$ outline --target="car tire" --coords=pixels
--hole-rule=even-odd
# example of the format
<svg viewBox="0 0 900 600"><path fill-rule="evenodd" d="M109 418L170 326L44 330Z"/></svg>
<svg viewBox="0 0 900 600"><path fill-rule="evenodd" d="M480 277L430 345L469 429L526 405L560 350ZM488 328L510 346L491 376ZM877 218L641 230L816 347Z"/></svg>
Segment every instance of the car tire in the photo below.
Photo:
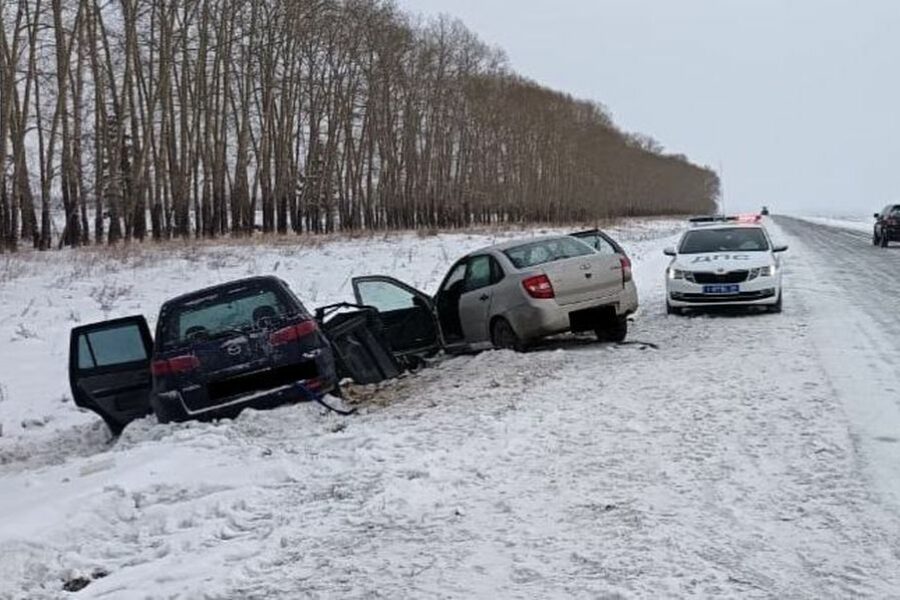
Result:
<svg viewBox="0 0 900 600"><path fill-rule="evenodd" d="M889 245L889 240L888 236L883 233L880 237L880 246L883 248L887 248Z"/></svg>
<svg viewBox="0 0 900 600"><path fill-rule="evenodd" d="M501 317L494 320L491 327L491 340L494 347L498 349L508 349L520 352L524 350L524 344L507 320Z"/></svg>
<svg viewBox="0 0 900 600"><path fill-rule="evenodd" d="M877 232L873 233L873 245L875 246L879 246L880 244L880 240L878 234L877 236Z"/></svg>
<svg viewBox="0 0 900 600"><path fill-rule="evenodd" d="M782 306L783 292L779 291L779 296L777 302L769 307L769 312L774 313L782 313Z"/></svg>
<svg viewBox="0 0 900 600"><path fill-rule="evenodd" d="M683 315L684 313L683 309L679 307L674 307L667 302L666 305L666 311L668 315Z"/></svg>
<svg viewBox="0 0 900 600"><path fill-rule="evenodd" d="M627 336L628 328L628 321L626 316L617 316L611 321L596 329L595 333L599 341L604 342L614 342L616 343L623 342Z"/></svg>

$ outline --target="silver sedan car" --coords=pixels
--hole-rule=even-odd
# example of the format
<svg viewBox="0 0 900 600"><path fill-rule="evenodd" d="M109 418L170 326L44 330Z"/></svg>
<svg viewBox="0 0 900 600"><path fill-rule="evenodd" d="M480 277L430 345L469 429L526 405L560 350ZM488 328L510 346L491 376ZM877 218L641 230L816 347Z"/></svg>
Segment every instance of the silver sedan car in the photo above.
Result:
<svg viewBox="0 0 900 600"><path fill-rule="evenodd" d="M451 267L433 297L391 277L378 275L354 278L352 282L357 303L378 308L384 325L386 337L398 356L426 353L440 349L451 351L479 350L489 347L524 349L529 343L553 334L592 331L603 341L622 341L627 333L627 317L638 308L637 292L632 277L630 260L620 246L603 232L594 230L566 236L550 236L511 241L477 250L461 258Z"/></svg>

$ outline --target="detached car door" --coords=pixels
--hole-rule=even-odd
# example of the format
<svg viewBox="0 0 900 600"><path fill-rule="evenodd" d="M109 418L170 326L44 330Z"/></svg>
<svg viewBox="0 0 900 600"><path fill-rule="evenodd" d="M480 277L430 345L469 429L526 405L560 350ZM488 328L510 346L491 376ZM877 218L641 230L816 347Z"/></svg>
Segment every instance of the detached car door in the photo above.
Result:
<svg viewBox="0 0 900 600"><path fill-rule="evenodd" d="M398 357L414 354L426 354L438 351L441 347L441 336L433 301L428 295L396 279L385 276L365 276L351 279L357 304L373 307L378 310L385 329L385 335L394 353Z"/></svg>
<svg viewBox="0 0 900 600"><path fill-rule="evenodd" d="M153 342L147 323L143 316L133 316L76 327L71 331L69 358L69 380L74 401L77 406L91 410L103 418L114 434L119 434L130 421L145 416L151 411L149 399L152 387L150 364Z"/></svg>

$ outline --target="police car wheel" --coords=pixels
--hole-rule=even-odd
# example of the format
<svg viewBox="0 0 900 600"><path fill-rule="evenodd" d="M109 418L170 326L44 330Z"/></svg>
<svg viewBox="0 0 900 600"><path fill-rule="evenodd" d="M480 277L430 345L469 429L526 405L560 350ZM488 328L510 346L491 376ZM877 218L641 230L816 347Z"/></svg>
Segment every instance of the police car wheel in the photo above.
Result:
<svg viewBox="0 0 900 600"><path fill-rule="evenodd" d="M782 313L782 296L779 292L779 297L776 303L769 307L769 311L773 313Z"/></svg>

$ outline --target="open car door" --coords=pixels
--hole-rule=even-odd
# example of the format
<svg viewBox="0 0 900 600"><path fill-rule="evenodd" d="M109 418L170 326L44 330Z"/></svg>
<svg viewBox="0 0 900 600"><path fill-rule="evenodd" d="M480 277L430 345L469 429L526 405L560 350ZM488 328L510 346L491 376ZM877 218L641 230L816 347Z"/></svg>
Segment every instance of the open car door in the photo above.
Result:
<svg viewBox="0 0 900 600"><path fill-rule="evenodd" d="M118 435L130 421L144 416L151 411L149 400L152 384L150 365L153 341L146 321L143 316L133 316L73 328L70 337L69 366L69 379L74 401L76 405L93 411L103 418L114 434Z"/></svg>
<svg viewBox="0 0 900 600"><path fill-rule="evenodd" d="M356 303L378 309L384 326L384 332L394 354L399 358L411 355L423 355L437 352L442 346L440 330L433 301L427 294L415 289L400 281L386 276L365 276L351 279Z"/></svg>

